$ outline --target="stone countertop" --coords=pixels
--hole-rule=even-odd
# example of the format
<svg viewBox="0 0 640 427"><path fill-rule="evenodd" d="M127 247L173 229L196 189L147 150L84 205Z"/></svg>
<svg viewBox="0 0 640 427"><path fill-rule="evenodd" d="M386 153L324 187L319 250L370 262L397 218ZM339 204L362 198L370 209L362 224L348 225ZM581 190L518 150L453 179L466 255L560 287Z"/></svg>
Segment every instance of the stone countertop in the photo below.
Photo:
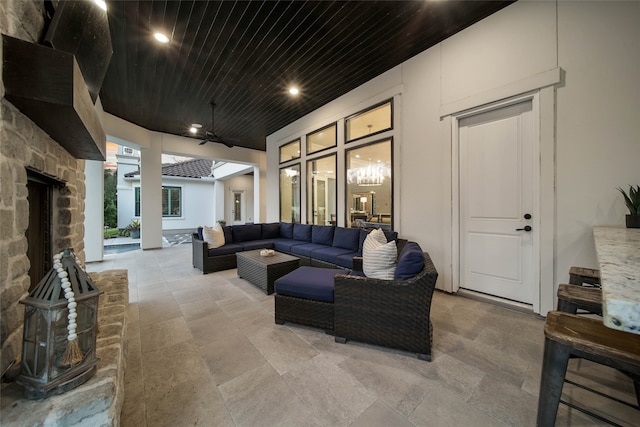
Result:
<svg viewBox="0 0 640 427"><path fill-rule="evenodd" d="M640 229L629 229L622 227L593 227L593 232L600 271L602 289L603 311L603 321L606 326L640 335Z"/></svg>

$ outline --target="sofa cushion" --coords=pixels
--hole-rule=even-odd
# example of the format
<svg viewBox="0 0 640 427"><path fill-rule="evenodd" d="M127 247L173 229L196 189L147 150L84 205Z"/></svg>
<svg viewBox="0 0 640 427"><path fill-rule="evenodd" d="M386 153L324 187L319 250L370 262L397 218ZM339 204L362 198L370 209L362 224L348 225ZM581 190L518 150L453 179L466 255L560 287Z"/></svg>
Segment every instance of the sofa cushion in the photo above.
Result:
<svg viewBox="0 0 640 427"><path fill-rule="evenodd" d="M249 225L237 225L233 226L232 230L233 234L233 243L236 243L261 239L261 224L251 224Z"/></svg>
<svg viewBox="0 0 640 427"><path fill-rule="evenodd" d="M403 280L411 278L421 272L424 267L424 256L421 248L416 242L407 242L402 251L398 257L397 266L393 278Z"/></svg>
<svg viewBox="0 0 640 427"><path fill-rule="evenodd" d="M203 233L203 226L199 226L197 229L197 233L198 237L199 240L203 240L204 242Z"/></svg>
<svg viewBox="0 0 640 427"><path fill-rule="evenodd" d="M333 241L334 232L335 226L330 226L312 225L312 237L311 242L317 244L325 245L327 246L331 246Z"/></svg>
<svg viewBox="0 0 640 427"><path fill-rule="evenodd" d="M353 258L357 256L361 256L361 253L355 252L349 252L351 253L343 254L339 255L335 257L335 263L340 266L343 267L351 269L353 268Z"/></svg>
<svg viewBox="0 0 640 427"><path fill-rule="evenodd" d="M369 231L364 229L359 229L360 234L359 235L359 239L358 252L362 252L363 250L363 245L365 240L369 233Z"/></svg>
<svg viewBox="0 0 640 427"><path fill-rule="evenodd" d="M270 239L260 239L262 240L257 240L237 243L242 246L245 251L260 249L274 249L274 240Z"/></svg>
<svg viewBox="0 0 640 427"><path fill-rule="evenodd" d="M226 255L233 254L240 251L243 251L243 247L239 244L235 244L226 244L218 248L210 249L208 251L208 256L211 257L222 255Z"/></svg>
<svg viewBox="0 0 640 427"><path fill-rule="evenodd" d="M225 238L225 242L226 244L233 243L233 237L232 226L224 226L222 227Z"/></svg>
<svg viewBox="0 0 640 427"><path fill-rule="evenodd" d="M395 239L387 243L383 231L379 229L375 229L369 233L363 244L363 271L367 277L388 280L393 280L396 267L397 251Z"/></svg>
<svg viewBox="0 0 640 427"><path fill-rule="evenodd" d="M311 251L311 257L319 260L328 262L339 265L337 261L337 256L353 252L348 249L343 248L331 247L324 247Z"/></svg>
<svg viewBox="0 0 640 427"><path fill-rule="evenodd" d="M276 250L291 253L292 251L292 247L299 245L305 244L305 242L287 239L279 238L281 239L274 239L274 246Z"/></svg>
<svg viewBox="0 0 640 427"><path fill-rule="evenodd" d="M294 224L292 223L281 222L280 225L280 237L283 238L289 239L293 239L293 228Z"/></svg>
<svg viewBox="0 0 640 427"><path fill-rule="evenodd" d="M296 240L306 242L311 242L312 226L307 224L300 224L296 223L293 227L293 239Z"/></svg>
<svg viewBox="0 0 640 427"><path fill-rule="evenodd" d="M223 231L220 225L218 224L214 227L204 226L202 232L204 241L207 242L208 248L209 249L217 248L222 246L225 244L225 240Z"/></svg>
<svg viewBox="0 0 640 427"><path fill-rule="evenodd" d="M355 228L337 227L334 232L333 240L332 245L334 247L348 249L352 251L357 251L358 249L360 230Z"/></svg>
<svg viewBox="0 0 640 427"><path fill-rule="evenodd" d="M327 248L327 245L321 245L313 243L305 243L293 246L290 251L294 254L310 257L312 256L311 254L313 250Z"/></svg>
<svg viewBox="0 0 640 427"><path fill-rule="evenodd" d="M261 234L261 238L264 239L269 239L276 238L280 237L280 223L268 223L266 224L262 224Z"/></svg>
<svg viewBox="0 0 640 427"><path fill-rule="evenodd" d="M303 266L277 279L274 284L275 292L281 295L286 295L300 298L330 302L334 301L334 277L338 274L344 274L344 270L338 269L327 269Z"/></svg>

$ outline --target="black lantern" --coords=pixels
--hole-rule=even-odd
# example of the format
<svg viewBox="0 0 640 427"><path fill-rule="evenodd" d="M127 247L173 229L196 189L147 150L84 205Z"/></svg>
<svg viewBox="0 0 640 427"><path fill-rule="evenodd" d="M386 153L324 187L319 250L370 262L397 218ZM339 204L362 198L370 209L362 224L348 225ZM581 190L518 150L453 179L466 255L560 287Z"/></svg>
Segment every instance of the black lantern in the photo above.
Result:
<svg viewBox="0 0 640 427"><path fill-rule="evenodd" d="M54 266L24 300L20 301L25 307L23 343L21 370L17 382L25 387L26 398L38 399L65 392L74 388L88 380L96 371L99 360L96 356L96 340L99 296L101 293L89 277L79 265L72 249L68 249L54 257Z"/></svg>

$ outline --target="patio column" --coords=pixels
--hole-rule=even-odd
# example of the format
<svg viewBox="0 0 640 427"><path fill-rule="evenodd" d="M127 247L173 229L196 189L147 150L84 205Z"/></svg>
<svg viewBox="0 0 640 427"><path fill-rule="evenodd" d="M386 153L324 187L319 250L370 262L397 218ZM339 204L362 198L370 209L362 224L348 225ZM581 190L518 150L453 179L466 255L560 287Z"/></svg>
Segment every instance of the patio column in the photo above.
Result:
<svg viewBox="0 0 640 427"><path fill-rule="evenodd" d="M162 165L161 161L162 157L162 145L160 141L153 141L148 148L141 149L141 245L142 250L151 249L162 248Z"/></svg>
<svg viewBox="0 0 640 427"><path fill-rule="evenodd" d="M85 182L86 192L84 212L84 242L85 258L86 262L103 261L104 229L104 170L102 161L85 160Z"/></svg>

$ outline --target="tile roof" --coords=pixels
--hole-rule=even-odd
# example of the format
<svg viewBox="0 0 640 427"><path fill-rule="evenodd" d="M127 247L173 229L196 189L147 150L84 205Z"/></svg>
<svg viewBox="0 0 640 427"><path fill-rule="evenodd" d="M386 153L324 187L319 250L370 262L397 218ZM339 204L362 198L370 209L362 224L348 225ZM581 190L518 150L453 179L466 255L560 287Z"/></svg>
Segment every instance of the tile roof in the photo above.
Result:
<svg viewBox="0 0 640 427"><path fill-rule="evenodd" d="M199 179L203 177L207 177L211 176L211 169L213 161L205 159L193 159L186 161L177 163L163 164L162 167L162 176L168 176L190 178L195 178ZM131 177L140 175L140 171L126 173L124 177Z"/></svg>

